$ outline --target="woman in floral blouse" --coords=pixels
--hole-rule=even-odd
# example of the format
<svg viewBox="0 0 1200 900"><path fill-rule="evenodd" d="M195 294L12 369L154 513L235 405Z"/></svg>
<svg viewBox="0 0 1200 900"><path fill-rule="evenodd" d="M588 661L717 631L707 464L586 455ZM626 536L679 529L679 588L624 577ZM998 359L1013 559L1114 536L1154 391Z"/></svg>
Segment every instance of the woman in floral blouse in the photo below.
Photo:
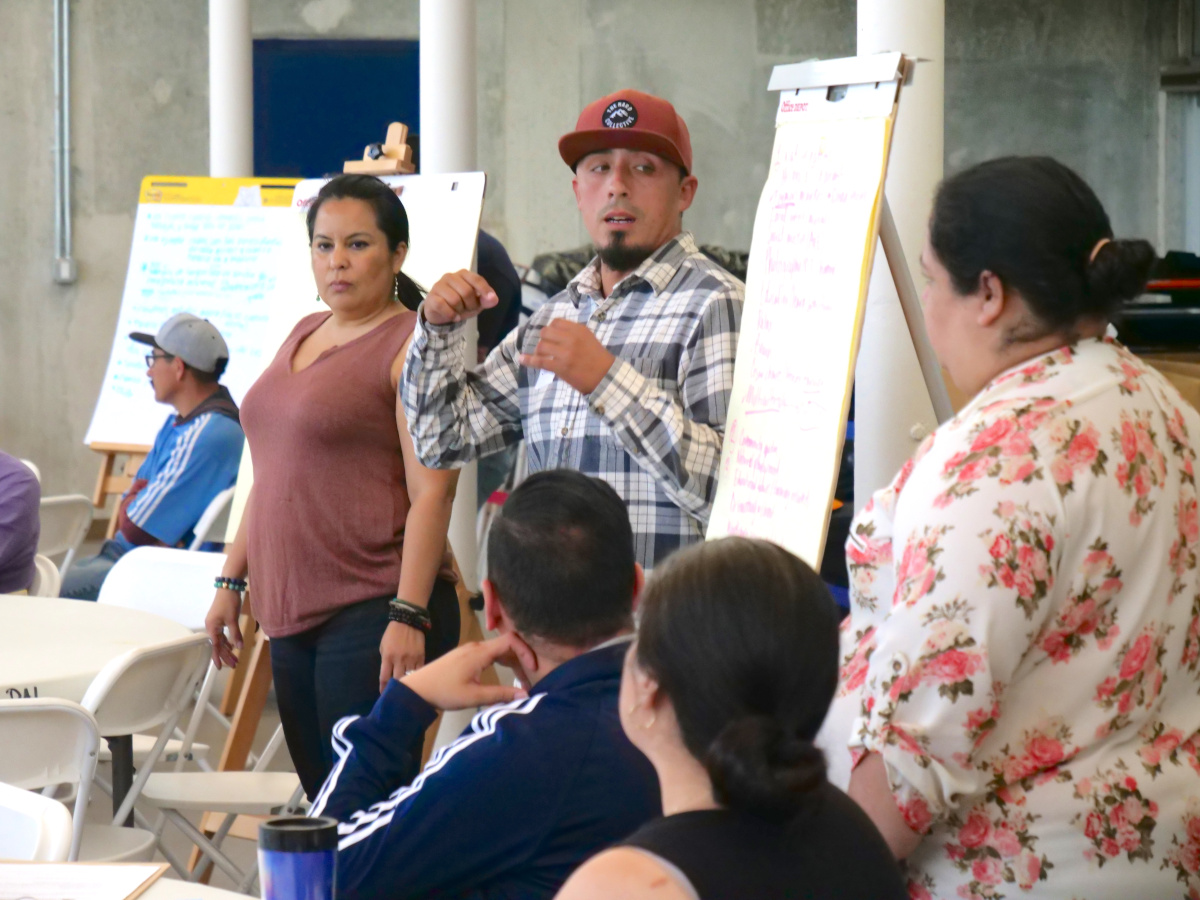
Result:
<svg viewBox="0 0 1200 900"><path fill-rule="evenodd" d="M912 898L1200 898L1200 530L1195 473L1200 417L1159 374L1105 335L1108 318L1143 287L1154 253L1146 242L1113 240L1108 217L1090 188L1066 167L1045 158L1006 158L982 164L946 180L938 190L922 265L928 280L922 303L930 339L955 384L974 399L930 438L855 520L847 546L853 608L843 627L840 689L821 735L833 778L864 806L907 867Z"/></svg>

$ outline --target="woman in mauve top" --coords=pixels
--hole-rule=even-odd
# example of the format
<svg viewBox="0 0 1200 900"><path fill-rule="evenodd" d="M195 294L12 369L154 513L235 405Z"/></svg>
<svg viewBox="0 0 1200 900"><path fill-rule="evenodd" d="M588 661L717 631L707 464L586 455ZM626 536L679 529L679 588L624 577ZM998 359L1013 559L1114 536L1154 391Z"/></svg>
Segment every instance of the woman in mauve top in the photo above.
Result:
<svg viewBox="0 0 1200 900"><path fill-rule="evenodd" d="M458 643L458 612L452 583L437 578L443 559L457 473L426 469L416 459L396 390L414 321L420 290L401 270L408 247L408 218L397 195L376 177L345 175L333 179L320 190L307 215L313 270L320 298L330 309L302 318L243 401L242 420L254 464L255 480L237 536L229 548L223 578L253 578L253 612L270 640L272 668L286 742L307 795L313 798L332 766L331 728L343 716L368 713L383 686ZM235 665L241 593L225 586L219 589L206 622L217 664ZM392 622L393 597L432 613L433 629L427 636L410 614ZM419 761L419 747L413 747L413 766Z"/></svg>

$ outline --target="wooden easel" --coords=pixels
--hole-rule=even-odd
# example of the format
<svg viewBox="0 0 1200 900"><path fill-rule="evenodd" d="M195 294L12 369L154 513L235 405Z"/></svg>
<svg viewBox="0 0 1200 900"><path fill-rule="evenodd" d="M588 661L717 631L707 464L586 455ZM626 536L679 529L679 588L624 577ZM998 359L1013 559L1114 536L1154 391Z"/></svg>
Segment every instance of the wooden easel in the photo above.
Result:
<svg viewBox="0 0 1200 900"><path fill-rule="evenodd" d="M88 448L102 455L101 465L92 499L93 505L98 509L106 508L109 497L114 495L121 496L130 488L138 470L151 448L144 444L91 443ZM110 518L106 533L106 538L112 538L117 528L118 518L115 514ZM114 474L118 458L124 456L125 460L118 474Z"/></svg>
<svg viewBox="0 0 1200 900"><path fill-rule="evenodd" d="M407 144L408 128L404 123L394 122L389 125L385 142L367 145L361 160L351 160L344 163L343 173L379 175L411 174L416 171L412 161L412 148Z"/></svg>

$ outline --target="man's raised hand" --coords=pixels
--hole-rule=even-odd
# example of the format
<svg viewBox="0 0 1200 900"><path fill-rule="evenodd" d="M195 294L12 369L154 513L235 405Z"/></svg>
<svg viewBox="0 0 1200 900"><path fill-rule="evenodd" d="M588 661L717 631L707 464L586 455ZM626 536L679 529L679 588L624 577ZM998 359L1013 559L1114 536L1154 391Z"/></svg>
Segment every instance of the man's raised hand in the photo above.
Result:
<svg viewBox="0 0 1200 900"><path fill-rule="evenodd" d="M478 315L482 310L494 307L498 304L498 297L487 281L477 274L466 269L446 274L429 290L422 307L425 320L431 324L442 325L463 321Z"/></svg>
<svg viewBox="0 0 1200 900"><path fill-rule="evenodd" d="M527 696L525 690L517 686L487 685L480 682L481 674L495 662L502 662L514 658L520 660L525 672L537 668L532 652L518 636L510 633L487 641L470 643L459 647L401 679L403 683L433 707L443 710L454 710L494 704Z"/></svg>
<svg viewBox="0 0 1200 900"><path fill-rule="evenodd" d="M591 394L612 366L616 358L585 325L564 319L554 319L541 330L538 343L533 354L521 354L521 365L550 371L582 394Z"/></svg>

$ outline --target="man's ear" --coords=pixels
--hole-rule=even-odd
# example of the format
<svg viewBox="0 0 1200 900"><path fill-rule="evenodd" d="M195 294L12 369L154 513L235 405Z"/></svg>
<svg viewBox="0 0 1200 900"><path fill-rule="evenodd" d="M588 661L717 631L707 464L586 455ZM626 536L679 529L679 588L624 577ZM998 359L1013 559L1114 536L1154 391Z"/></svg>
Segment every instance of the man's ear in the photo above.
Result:
<svg viewBox="0 0 1200 900"><path fill-rule="evenodd" d="M483 597L486 628L490 631L504 632L503 626L507 619L507 614L503 611L498 594L492 582L488 579L483 579L481 586ZM511 626L507 630L512 631Z"/></svg>
<svg viewBox="0 0 1200 900"><path fill-rule="evenodd" d="M171 358L170 365L177 381L182 381L187 373L187 368L186 363L178 356Z"/></svg>
<svg viewBox="0 0 1200 900"><path fill-rule="evenodd" d="M977 322L980 326L987 327L992 325L1003 316L1008 304L1008 300L1003 282L999 276L989 270L984 270L980 275L977 293L980 299L980 305Z"/></svg>
<svg viewBox="0 0 1200 900"><path fill-rule="evenodd" d="M689 174L681 179L680 186L680 198L681 202L680 211L681 214L689 208L694 201L698 185L698 179L693 175Z"/></svg>
<svg viewBox="0 0 1200 900"><path fill-rule="evenodd" d="M581 201L577 175L573 175L571 183L576 200L577 208L582 209L580 205Z"/></svg>
<svg viewBox="0 0 1200 900"><path fill-rule="evenodd" d="M641 596L645 582L645 575L643 567L639 563L635 563L632 605L632 609L635 613L639 607Z"/></svg>

